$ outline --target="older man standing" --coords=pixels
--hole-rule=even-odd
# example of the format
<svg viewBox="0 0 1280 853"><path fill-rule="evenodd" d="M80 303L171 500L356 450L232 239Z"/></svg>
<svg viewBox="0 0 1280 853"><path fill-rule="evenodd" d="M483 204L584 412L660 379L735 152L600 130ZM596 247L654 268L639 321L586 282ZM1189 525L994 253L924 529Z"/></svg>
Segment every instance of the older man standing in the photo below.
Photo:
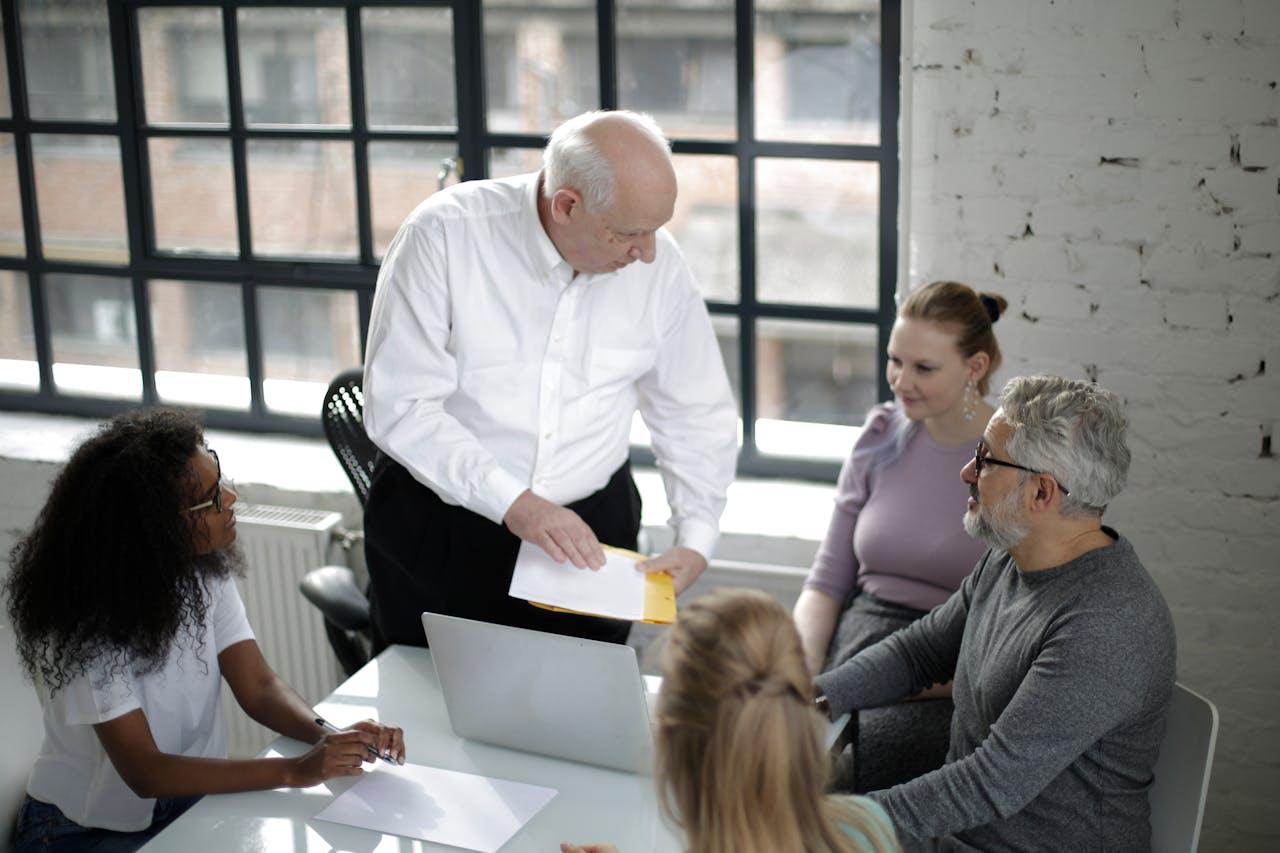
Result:
<svg viewBox="0 0 1280 853"><path fill-rule="evenodd" d="M1011 380L963 477L971 489L964 526L991 546L955 595L918 622L870 648L816 681L833 713L895 701L953 677L954 712L948 761L942 768L871 796L884 806L903 839L930 841L932 849L1028 850L1150 849L1148 789L1162 737L1175 673L1175 639L1170 611L1127 539L1100 523L1106 505L1124 486L1130 458L1125 441L1126 422L1117 397L1095 386L1051 376Z"/></svg>
<svg viewBox="0 0 1280 853"><path fill-rule="evenodd" d="M671 218L678 188L667 142L651 118L630 112L596 112L572 118L551 135L539 174L459 184L434 195L411 213L391 245L381 268L369 332L365 373L365 426L383 453L375 472L365 517L375 643L423 643L419 614L425 610L606 640L624 641L629 624L547 612L506 596L521 539L583 569L604 564L600 542L635 548L641 504L627 464L631 418L638 409L649 428L671 509L676 545L644 566L672 572L678 592L695 580L708 563L737 456L736 409L707 312L679 248L662 226Z"/></svg>

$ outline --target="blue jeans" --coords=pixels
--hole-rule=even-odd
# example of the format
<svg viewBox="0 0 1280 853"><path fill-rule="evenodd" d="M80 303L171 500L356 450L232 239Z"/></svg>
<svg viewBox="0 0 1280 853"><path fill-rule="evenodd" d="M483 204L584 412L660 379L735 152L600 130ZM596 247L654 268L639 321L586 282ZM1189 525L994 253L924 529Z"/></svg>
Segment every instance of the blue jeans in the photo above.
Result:
<svg viewBox="0 0 1280 853"><path fill-rule="evenodd" d="M147 842L198 801L199 797L160 799L156 801L151 825L146 829L134 832L122 832L82 826L69 819L54 805L42 802L27 796L19 812L14 839L14 853L75 853L79 851L92 851L96 853L131 853Z"/></svg>

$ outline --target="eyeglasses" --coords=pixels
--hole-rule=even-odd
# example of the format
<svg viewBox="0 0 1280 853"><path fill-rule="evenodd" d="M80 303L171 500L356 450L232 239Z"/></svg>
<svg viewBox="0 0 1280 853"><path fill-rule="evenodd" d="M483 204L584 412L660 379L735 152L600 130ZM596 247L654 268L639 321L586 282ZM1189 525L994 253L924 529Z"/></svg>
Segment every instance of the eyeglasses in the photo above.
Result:
<svg viewBox="0 0 1280 853"><path fill-rule="evenodd" d="M222 477L219 458L215 451L210 448L205 449L214 460L218 476L213 497L210 499L184 509L183 512L194 512L212 507L220 514L223 509L222 499L224 488L231 488L231 483Z"/></svg>
<svg viewBox="0 0 1280 853"><path fill-rule="evenodd" d="M975 477L980 476L984 466L989 465L1005 467L1020 470L1039 475L1054 476L1054 475L1011 462L1000 460L987 455L987 449L984 441L979 441L975 449L974 460ZM1070 495L1069 489L1054 477L1063 495Z"/></svg>

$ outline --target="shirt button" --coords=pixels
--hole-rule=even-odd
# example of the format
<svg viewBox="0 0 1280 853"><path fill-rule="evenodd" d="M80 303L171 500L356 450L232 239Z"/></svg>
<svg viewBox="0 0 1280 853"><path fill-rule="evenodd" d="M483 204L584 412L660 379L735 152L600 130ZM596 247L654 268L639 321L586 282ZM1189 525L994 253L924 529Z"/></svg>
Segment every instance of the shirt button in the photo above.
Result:
<svg viewBox="0 0 1280 853"><path fill-rule="evenodd" d="M548 431L543 434L544 441L545 440L550 440L552 437L552 432Z"/></svg>

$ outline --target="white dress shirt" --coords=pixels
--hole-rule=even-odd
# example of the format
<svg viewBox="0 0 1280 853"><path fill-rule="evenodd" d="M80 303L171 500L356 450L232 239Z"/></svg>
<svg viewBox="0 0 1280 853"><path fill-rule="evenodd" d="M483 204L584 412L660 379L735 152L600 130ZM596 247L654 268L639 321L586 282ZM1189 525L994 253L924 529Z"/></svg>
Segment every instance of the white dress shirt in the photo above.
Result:
<svg viewBox="0 0 1280 853"><path fill-rule="evenodd" d="M152 822L155 799L138 797L119 775L92 727L141 708L160 752L195 757L227 758L220 701L221 677L218 655L233 644L255 638L235 585L230 577L208 580L209 604L196 641L183 626L178 632L166 664L154 672L138 675L130 664L116 666L109 651L82 675L52 693L37 680L37 692L44 711L44 742L29 778L27 792L35 799L58 806L65 816L82 826L129 832L146 829Z"/></svg>
<svg viewBox="0 0 1280 853"><path fill-rule="evenodd" d="M364 424L372 440L447 503L465 507L499 524L524 489L563 506L598 491L628 458L631 417L638 408L649 429L671 509L677 542L710 558L737 457L737 410L706 309L675 239L660 229L653 264L636 262L609 274L575 274L543 230L536 208L537 173L505 179L463 183L433 195L410 214L392 242L380 270L367 343Z"/></svg>

